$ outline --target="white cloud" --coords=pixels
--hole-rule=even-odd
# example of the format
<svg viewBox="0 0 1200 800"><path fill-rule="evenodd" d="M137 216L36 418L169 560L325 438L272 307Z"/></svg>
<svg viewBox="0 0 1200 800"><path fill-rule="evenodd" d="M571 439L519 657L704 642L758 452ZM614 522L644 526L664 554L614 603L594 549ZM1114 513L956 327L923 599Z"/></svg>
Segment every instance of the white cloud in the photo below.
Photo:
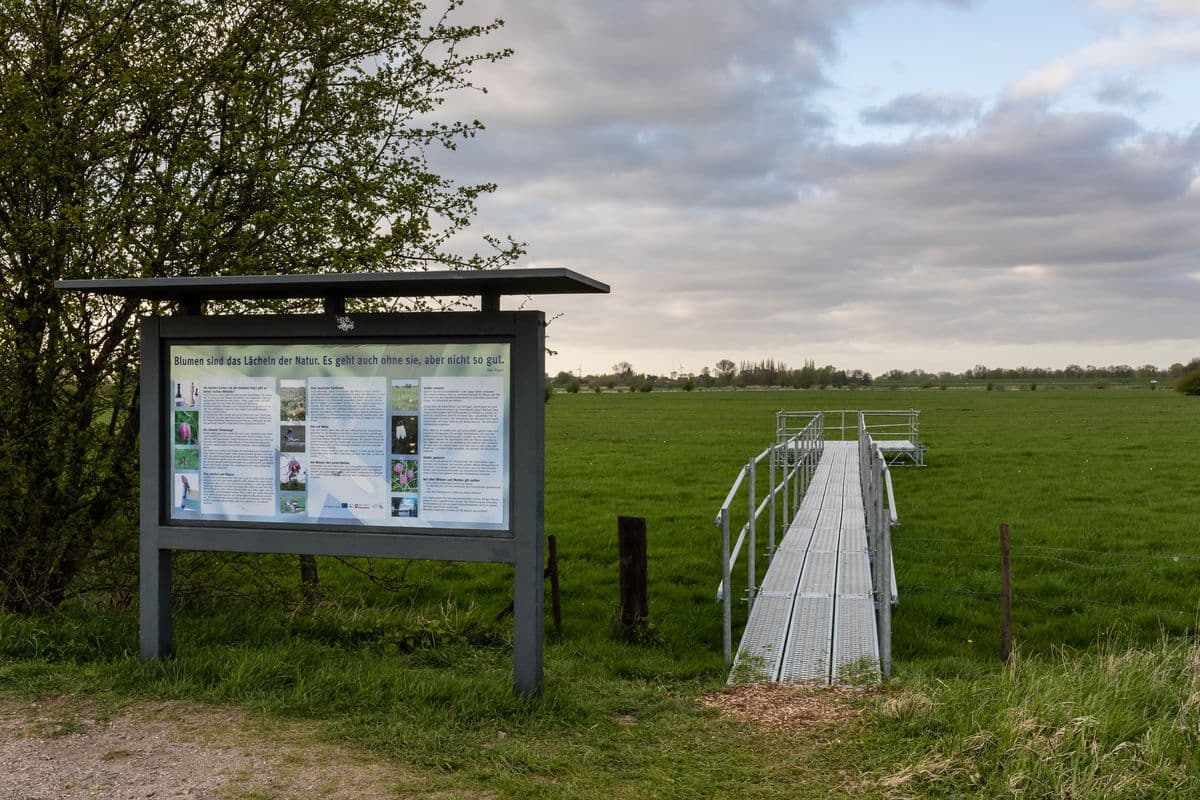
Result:
<svg viewBox="0 0 1200 800"><path fill-rule="evenodd" d="M1150 4L1153 12L1165 17L1200 17L1200 2L1196 0L1158 0Z"/></svg>
<svg viewBox="0 0 1200 800"><path fill-rule="evenodd" d="M1005 99L1012 101L1034 100L1061 93L1088 74L1093 72L1143 70L1179 63L1200 63L1200 26L1158 29L1149 33L1129 32L1093 43L1055 62L1021 77L1005 90Z"/></svg>
<svg viewBox="0 0 1200 800"><path fill-rule="evenodd" d="M1200 0L1089 0L1090 5L1105 12L1126 13L1139 13L1152 18L1161 19L1183 19L1200 17Z"/></svg>

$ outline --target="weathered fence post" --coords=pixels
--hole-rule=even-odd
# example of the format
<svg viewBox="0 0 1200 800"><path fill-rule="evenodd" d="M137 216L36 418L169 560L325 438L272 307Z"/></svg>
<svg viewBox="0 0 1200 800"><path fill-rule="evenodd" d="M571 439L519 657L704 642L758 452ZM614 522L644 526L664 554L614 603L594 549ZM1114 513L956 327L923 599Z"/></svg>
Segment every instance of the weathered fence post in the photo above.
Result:
<svg viewBox="0 0 1200 800"><path fill-rule="evenodd" d="M562 618L558 560L556 536L551 534L548 538L548 556L547 571L551 584L552 619L555 631L562 632Z"/></svg>
<svg viewBox="0 0 1200 800"><path fill-rule="evenodd" d="M320 584L318 567L315 556L302 554L299 558L300 579L302 596L307 604L314 605L320 600Z"/></svg>
<svg viewBox="0 0 1200 800"><path fill-rule="evenodd" d="M562 626L561 603L556 535L548 535L547 540L547 561L543 575L543 579L549 578L551 585L552 617L555 631L561 632ZM498 622L514 612L514 601L510 601L502 610L495 615L494 620Z"/></svg>
<svg viewBox="0 0 1200 800"><path fill-rule="evenodd" d="M648 597L647 586L648 580L646 523L643 517L618 516L618 540L620 595L620 622L623 627L631 627L648 616Z"/></svg>

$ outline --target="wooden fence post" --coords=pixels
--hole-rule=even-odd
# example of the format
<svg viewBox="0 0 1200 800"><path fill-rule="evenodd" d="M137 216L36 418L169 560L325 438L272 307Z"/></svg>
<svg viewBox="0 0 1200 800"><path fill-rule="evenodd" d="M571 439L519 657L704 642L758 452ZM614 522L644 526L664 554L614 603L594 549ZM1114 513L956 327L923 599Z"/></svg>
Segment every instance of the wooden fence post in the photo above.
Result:
<svg viewBox="0 0 1200 800"><path fill-rule="evenodd" d="M551 582L551 596L553 625L556 631L561 632L562 628L562 618L557 548L556 536L551 534L548 538L548 556L547 573Z"/></svg>
<svg viewBox="0 0 1200 800"><path fill-rule="evenodd" d="M1000 526L1001 567L1000 652L1002 662L1006 665L1010 663L1012 652L1012 590L1011 567L1011 543L1009 525L1003 522Z"/></svg>
<svg viewBox="0 0 1200 800"><path fill-rule="evenodd" d="M299 558L300 578L300 586L303 599L308 605L315 605L320 599L320 584L318 567L315 556L301 554Z"/></svg>
<svg viewBox="0 0 1200 800"><path fill-rule="evenodd" d="M648 578L646 520L641 517L618 516L618 540L620 595L620 622L623 627L631 627L648 616L648 599L647 586Z"/></svg>
<svg viewBox="0 0 1200 800"><path fill-rule="evenodd" d="M542 578L549 578L551 585L551 605L554 630L561 633L562 625L561 601L556 536L551 534L547 538L547 562ZM510 601L502 610L495 615L494 620L498 622L514 612L514 602Z"/></svg>

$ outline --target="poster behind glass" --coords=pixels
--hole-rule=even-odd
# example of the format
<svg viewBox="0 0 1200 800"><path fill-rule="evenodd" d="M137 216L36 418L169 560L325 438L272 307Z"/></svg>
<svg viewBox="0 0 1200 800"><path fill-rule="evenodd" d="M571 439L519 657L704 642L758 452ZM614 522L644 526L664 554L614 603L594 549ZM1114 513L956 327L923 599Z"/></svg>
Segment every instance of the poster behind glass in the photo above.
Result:
<svg viewBox="0 0 1200 800"><path fill-rule="evenodd" d="M509 523L509 450L510 346L505 343L435 344L238 344L170 345L169 352L170 517L175 520L233 521L487 530L507 530Z"/></svg>

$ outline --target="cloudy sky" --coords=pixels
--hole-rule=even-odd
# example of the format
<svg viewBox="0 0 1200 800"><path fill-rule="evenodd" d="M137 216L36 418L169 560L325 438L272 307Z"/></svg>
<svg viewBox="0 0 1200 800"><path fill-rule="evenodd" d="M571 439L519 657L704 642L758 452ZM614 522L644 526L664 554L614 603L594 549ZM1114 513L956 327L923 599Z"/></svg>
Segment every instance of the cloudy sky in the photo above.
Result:
<svg viewBox="0 0 1200 800"><path fill-rule="evenodd" d="M523 266L565 266L611 284L611 295L538 299L534 305L552 314L550 371L603 371L622 359L647 372L695 371L718 360L776 358L798 367L806 359L879 373L890 368L961 369L975 365L1167 364L1200 355L1200 0L484 0L470 3L460 20L501 16L507 23L492 42L517 50L511 59L476 71L489 94L455 98L451 109L484 121L488 131L436 164L463 182L495 180L500 190L483 202L474 233L507 233L529 244Z"/></svg>

